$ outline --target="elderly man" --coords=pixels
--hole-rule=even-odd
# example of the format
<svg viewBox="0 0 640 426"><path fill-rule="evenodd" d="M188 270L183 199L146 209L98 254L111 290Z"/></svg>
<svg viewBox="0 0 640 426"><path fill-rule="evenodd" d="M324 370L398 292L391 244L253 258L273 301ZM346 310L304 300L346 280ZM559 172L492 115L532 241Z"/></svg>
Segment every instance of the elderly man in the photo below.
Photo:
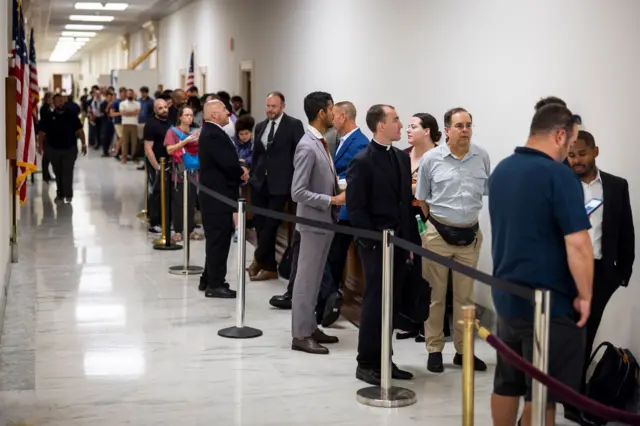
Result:
<svg viewBox="0 0 640 426"><path fill-rule="evenodd" d="M248 170L241 165L234 143L224 131L223 127L229 122L229 113L224 103L218 100L206 102L204 110L204 123L199 138L200 184L233 200L238 200L238 189L241 183L248 181ZM205 297L220 298L236 298L236 292L230 289L226 281L227 261L230 246L234 231L233 214L233 208L200 191L200 206L202 214L202 221L206 238L206 251L205 270L201 278L199 289L205 292Z"/></svg>

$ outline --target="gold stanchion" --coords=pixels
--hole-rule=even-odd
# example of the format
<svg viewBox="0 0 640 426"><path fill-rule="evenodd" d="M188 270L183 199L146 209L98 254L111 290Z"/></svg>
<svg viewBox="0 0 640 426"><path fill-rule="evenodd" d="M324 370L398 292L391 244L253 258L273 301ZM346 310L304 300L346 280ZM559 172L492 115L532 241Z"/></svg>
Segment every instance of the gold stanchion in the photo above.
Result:
<svg viewBox="0 0 640 426"><path fill-rule="evenodd" d="M183 249L181 245L175 244L171 241L171 236L170 223L167 212L170 198L167 197L166 172L166 160L163 156L160 160L160 172L161 194L161 222L162 232L161 236L154 241L153 249L158 250L165 250L170 251Z"/></svg>
<svg viewBox="0 0 640 426"><path fill-rule="evenodd" d="M474 348L475 332L476 310L474 305L462 307L463 339L463 422L463 426L474 426L474 421Z"/></svg>
<svg viewBox="0 0 640 426"><path fill-rule="evenodd" d="M136 216L139 219L145 219L145 221L148 217L148 195L149 187L148 166L146 160L144 165L145 167L145 204L144 209L139 212Z"/></svg>

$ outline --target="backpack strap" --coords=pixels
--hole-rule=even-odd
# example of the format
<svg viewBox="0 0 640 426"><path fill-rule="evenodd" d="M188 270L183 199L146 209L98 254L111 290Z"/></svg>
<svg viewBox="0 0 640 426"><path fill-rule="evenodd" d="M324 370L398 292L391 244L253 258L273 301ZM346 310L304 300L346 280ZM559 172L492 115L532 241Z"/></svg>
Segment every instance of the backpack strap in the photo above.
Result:
<svg viewBox="0 0 640 426"><path fill-rule="evenodd" d="M183 140L189 135L184 134L180 129L175 126L172 126L171 129L179 138L181 142Z"/></svg>
<svg viewBox="0 0 640 426"><path fill-rule="evenodd" d="M598 346L592 354L587 365L587 366L591 365L596 356L601 348L603 347L616 349L616 348L612 343L608 342L603 342Z"/></svg>

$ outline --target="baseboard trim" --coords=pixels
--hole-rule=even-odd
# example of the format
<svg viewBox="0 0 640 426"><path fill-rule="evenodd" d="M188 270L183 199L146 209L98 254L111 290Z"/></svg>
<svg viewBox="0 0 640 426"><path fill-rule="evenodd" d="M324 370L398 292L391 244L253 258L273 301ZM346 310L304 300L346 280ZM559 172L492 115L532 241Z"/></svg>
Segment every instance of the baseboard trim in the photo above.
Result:
<svg viewBox="0 0 640 426"><path fill-rule="evenodd" d="M6 261L5 269L5 273L1 284L2 286L0 290L0 341L2 337L2 335L5 316L5 312L7 301L11 275L12 267L10 256Z"/></svg>

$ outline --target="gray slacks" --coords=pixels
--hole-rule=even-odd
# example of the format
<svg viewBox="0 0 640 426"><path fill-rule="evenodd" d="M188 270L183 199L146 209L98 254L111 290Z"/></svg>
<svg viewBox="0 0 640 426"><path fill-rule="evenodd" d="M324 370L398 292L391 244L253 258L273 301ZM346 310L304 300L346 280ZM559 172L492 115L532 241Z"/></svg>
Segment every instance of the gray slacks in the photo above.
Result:
<svg viewBox="0 0 640 426"><path fill-rule="evenodd" d="M325 266L333 237L333 232L300 231L300 244L295 282L292 297L292 338L309 338L317 328L317 323L315 311L318 295Z"/></svg>

